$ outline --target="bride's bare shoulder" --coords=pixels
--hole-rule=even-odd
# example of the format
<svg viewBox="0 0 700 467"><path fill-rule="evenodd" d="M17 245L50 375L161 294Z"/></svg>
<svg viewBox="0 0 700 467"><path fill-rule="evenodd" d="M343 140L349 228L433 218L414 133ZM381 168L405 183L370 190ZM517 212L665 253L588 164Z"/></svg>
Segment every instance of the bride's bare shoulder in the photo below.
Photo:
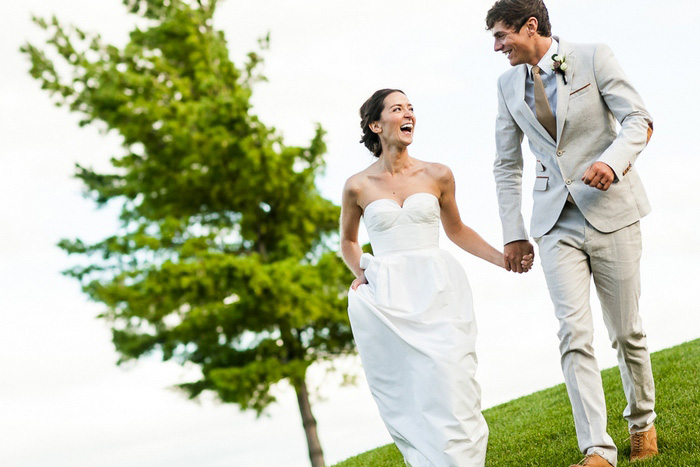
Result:
<svg viewBox="0 0 700 467"><path fill-rule="evenodd" d="M433 162L426 162L426 170L430 175L434 179L439 182L448 182L454 179L453 173L450 168L446 165L441 163Z"/></svg>
<svg viewBox="0 0 700 467"><path fill-rule="evenodd" d="M348 178L345 183L343 190L343 195L348 196L356 200L360 193L367 184L369 175L369 168L352 175Z"/></svg>

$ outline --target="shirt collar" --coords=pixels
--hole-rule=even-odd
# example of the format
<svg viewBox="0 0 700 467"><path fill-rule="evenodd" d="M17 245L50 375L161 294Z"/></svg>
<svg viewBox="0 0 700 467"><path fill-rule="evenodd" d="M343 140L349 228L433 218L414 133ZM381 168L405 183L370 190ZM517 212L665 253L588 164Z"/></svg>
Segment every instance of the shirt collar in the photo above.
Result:
<svg viewBox="0 0 700 467"><path fill-rule="evenodd" d="M558 52L558 41L552 37L552 40L549 49L541 59L538 64L540 68L540 74L547 76L554 71L552 70L553 63L552 56ZM532 78L532 64L526 64L528 71L528 76Z"/></svg>

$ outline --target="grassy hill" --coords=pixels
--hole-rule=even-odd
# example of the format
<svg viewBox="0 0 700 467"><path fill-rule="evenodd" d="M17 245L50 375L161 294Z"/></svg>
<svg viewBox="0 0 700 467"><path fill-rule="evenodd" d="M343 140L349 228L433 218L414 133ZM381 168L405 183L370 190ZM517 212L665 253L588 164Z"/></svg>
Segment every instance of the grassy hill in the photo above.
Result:
<svg viewBox="0 0 700 467"><path fill-rule="evenodd" d="M578 451L572 415L565 387L561 384L486 410L484 414L490 428L490 433L486 463L486 467L567 467L580 461L583 456ZM656 423L659 439L660 455L653 459L635 463L635 467L700 467L700 339L652 354L652 364L655 378L657 401L656 409L658 416ZM618 447L618 467L629 467L629 446L627 424L621 415L626 404L619 372L616 367L602 371L608 410L608 430ZM335 467L405 467L402 457L394 445L390 444L338 463Z"/></svg>

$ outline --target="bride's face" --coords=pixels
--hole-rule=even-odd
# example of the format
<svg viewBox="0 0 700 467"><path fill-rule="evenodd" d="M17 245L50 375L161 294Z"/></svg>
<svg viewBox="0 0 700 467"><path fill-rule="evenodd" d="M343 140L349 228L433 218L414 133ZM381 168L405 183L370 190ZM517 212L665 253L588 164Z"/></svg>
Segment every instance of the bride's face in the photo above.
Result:
<svg viewBox="0 0 700 467"><path fill-rule="evenodd" d="M384 107L379 120L372 123L371 130L378 134L383 145L392 145L407 146L412 143L416 119L413 111L413 107L406 96L400 92L393 92L384 99Z"/></svg>

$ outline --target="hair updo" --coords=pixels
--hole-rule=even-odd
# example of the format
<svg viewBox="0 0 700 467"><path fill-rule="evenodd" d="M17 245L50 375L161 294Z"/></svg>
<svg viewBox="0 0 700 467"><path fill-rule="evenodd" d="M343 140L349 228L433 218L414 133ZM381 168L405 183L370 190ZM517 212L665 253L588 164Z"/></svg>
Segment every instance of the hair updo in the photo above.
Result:
<svg viewBox="0 0 700 467"><path fill-rule="evenodd" d="M381 143L378 135L371 130L369 125L373 122L378 121L384 108L384 101L387 96L392 93L397 92L404 94L400 89L382 89L375 92L360 108L361 126L363 134L360 141L370 150L375 157L380 157L382 150Z"/></svg>

